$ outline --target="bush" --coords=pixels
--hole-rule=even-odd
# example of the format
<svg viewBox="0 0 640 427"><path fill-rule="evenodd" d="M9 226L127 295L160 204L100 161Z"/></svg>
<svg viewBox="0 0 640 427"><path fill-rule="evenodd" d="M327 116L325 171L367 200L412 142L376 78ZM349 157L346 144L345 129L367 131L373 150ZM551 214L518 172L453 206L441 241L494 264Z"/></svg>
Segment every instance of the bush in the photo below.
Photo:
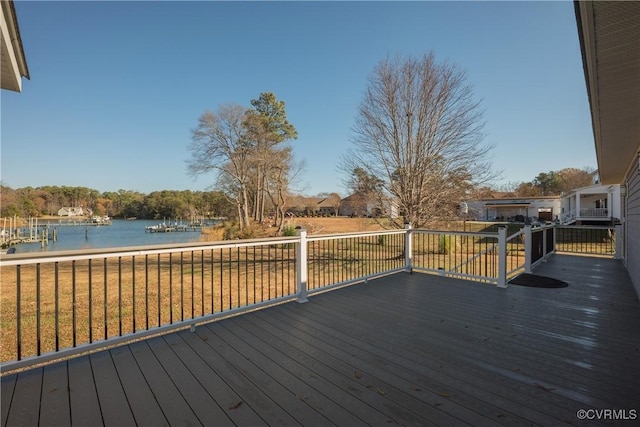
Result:
<svg viewBox="0 0 640 427"><path fill-rule="evenodd" d="M284 226L282 232L283 236L288 237L295 236L297 235L295 226L292 225L292 224L288 224Z"/></svg>
<svg viewBox="0 0 640 427"><path fill-rule="evenodd" d="M448 235L441 235L439 238L438 249L438 253L441 254L447 254L450 252L452 244L452 236Z"/></svg>

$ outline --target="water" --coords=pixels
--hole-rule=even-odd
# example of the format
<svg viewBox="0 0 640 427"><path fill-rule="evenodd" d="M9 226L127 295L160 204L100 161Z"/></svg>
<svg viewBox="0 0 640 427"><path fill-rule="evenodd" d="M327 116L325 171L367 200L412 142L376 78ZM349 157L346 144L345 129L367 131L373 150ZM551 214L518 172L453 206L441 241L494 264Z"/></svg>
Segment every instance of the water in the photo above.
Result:
<svg viewBox="0 0 640 427"><path fill-rule="evenodd" d="M196 242L200 241L202 235L200 231L195 231L160 233L151 233L145 232L145 227L158 224L162 221L152 220L136 220L132 221L118 220L113 220L112 225L98 226L87 226L83 225L71 226L60 226L52 222L49 229L51 233L55 227L57 231L57 242L54 243L52 239L42 247L41 243L29 243L16 245L16 253L39 252L117 247Z"/></svg>

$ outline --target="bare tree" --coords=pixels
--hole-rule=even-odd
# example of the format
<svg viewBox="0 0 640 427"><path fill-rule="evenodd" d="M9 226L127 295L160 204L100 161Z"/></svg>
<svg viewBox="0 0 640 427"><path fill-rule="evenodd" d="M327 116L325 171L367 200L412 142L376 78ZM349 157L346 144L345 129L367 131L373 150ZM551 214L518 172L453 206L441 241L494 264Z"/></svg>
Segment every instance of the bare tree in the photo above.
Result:
<svg viewBox="0 0 640 427"><path fill-rule="evenodd" d="M421 226L432 220L451 217L458 209L459 203L471 187L487 181L493 177L487 158L491 146L483 144L483 122L479 102L473 100L471 87L466 83L466 74L450 63L436 63L433 53L417 58L388 58L377 65L369 79L354 127L354 146L343 159L341 167L346 172L351 173L358 168L381 181L380 197L393 200L408 223L414 226Z"/></svg>
<svg viewBox="0 0 640 427"><path fill-rule="evenodd" d="M290 183L295 180L304 167L304 163L294 161L292 147L285 147L278 149L272 149L268 166L265 170L265 182L264 189L275 210L275 217L277 229L277 234L281 233L283 229L286 216L286 210L287 204L290 198Z"/></svg>
<svg viewBox="0 0 640 427"><path fill-rule="evenodd" d="M234 193L232 197L238 208L239 220L241 229L249 225L249 210L248 189L250 165L250 159L253 148L250 140L246 138L244 123L246 112L245 107L235 104L228 104L220 107L216 113L206 112L199 118L198 126L192 131L192 141L188 147L191 153L191 158L187 161L189 173L194 176L210 172L217 173L218 183Z"/></svg>

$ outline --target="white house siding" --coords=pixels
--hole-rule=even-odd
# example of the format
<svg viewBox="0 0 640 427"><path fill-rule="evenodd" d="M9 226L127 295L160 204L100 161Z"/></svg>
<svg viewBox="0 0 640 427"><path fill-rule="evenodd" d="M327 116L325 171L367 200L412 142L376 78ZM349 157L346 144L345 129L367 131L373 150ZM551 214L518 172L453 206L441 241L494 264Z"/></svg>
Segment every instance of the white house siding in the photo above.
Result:
<svg viewBox="0 0 640 427"><path fill-rule="evenodd" d="M625 181L626 187L626 203L624 203L626 212L624 225L625 249L625 263L637 294L640 298L640 175L638 163L638 157L636 156L635 163Z"/></svg>
<svg viewBox="0 0 640 427"><path fill-rule="evenodd" d="M613 185L605 185L597 184L589 186L575 189L562 197L562 220L565 221L587 219L593 220L593 216L588 213L595 208L606 208L608 213L604 219L608 220L612 219L617 220L622 218L621 201L621 187L619 184ZM597 202L600 202L599 206Z"/></svg>
<svg viewBox="0 0 640 427"><path fill-rule="evenodd" d="M560 196L556 198L543 198L545 199L534 198L487 199L478 201L466 201L470 211L480 210L478 219L487 220L493 220L500 219L507 220L521 214L526 218L538 219L542 215L541 212L545 212L549 220L552 220L561 213L561 203Z"/></svg>

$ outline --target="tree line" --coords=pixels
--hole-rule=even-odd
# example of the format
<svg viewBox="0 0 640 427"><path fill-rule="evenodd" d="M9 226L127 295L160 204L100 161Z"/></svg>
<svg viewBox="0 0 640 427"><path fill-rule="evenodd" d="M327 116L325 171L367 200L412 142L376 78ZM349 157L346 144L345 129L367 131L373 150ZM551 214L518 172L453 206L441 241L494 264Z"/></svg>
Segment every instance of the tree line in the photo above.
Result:
<svg viewBox="0 0 640 427"><path fill-rule="evenodd" d="M593 175L594 169L587 167L581 169L575 168L565 168L557 171L541 172L532 181L511 183L503 186L496 190L504 197L527 197L550 196L559 196L575 189L588 186L593 184ZM491 190L484 188L480 192L489 193L495 193L495 190Z"/></svg>
<svg viewBox="0 0 640 427"><path fill-rule="evenodd" d="M221 190L208 192L184 190L165 190L152 192L148 194L123 189L116 191L101 192L91 188L76 186L60 186L26 187L15 189L2 185L0 189L1 193L0 217L38 217L46 215L56 215L61 207L80 207L92 209L93 215L107 215L113 218L126 218L135 217L141 219L185 218L233 217L235 212L234 206Z"/></svg>

